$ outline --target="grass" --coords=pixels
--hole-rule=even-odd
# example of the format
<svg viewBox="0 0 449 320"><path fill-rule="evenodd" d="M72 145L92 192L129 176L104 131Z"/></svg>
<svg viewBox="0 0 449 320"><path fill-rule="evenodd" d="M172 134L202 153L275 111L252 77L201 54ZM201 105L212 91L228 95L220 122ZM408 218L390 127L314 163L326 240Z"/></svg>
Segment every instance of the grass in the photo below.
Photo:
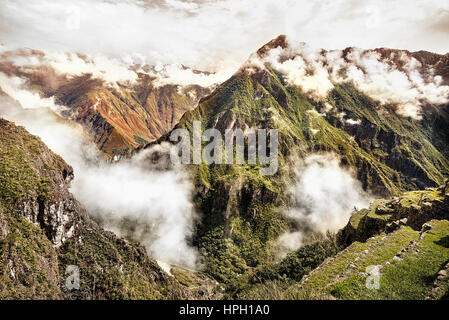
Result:
<svg viewBox="0 0 449 320"><path fill-rule="evenodd" d="M158 274L156 262L149 258L143 248L118 238L111 233L103 231L93 224L85 221L86 226L81 235L81 241L67 240L59 250L59 273L64 275L65 269L68 265L77 265L80 269L80 290L75 292L65 292L66 298L89 297L95 299L168 299L171 290L176 290L176 286L168 280L164 280L161 274Z"/></svg>
<svg viewBox="0 0 449 320"><path fill-rule="evenodd" d="M419 233L408 227L403 227L399 230L387 235L381 235L371 238L365 243L356 242L336 256L334 260L328 263L324 263L320 268L311 273L309 278L291 287L285 292L285 296L300 299L333 298L344 299L424 299L438 272L447 260L449 253L449 246L444 241L449 233L449 221L434 221L429 224L433 227L420 238ZM379 290L368 289L366 285L366 268L372 265L382 265ZM403 251L399 260L392 259L406 247L410 247L407 251ZM411 247L411 242L416 244Z"/></svg>
<svg viewBox="0 0 449 320"><path fill-rule="evenodd" d="M0 299L57 299L60 292L58 284L58 277L54 270L57 270L57 257L51 243L46 237L42 229L39 228L27 221L22 217L12 217L5 208L4 213L8 227L8 235L0 241Z"/></svg>
<svg viewBox="0 0 449 320"><path fill-rule="evenodd" d="M202 129L215 127L223 131L230 123L243 130L250 128L276 128L279 133L279 172L272 176L260 176L258 165L208 165L190 166L197 191L195 202L199 210L205 213L194 241L204 252L209 265L206 271L220 281L231 282L256 268L269 254L273 240L289 227L289 222L276 208L288 206L290 201L287 190L294 178L295 160L314 152L332 152L340 157L342 165L354 169L364 188L382 196L398 195L407 190L419 189L423 184L434 185L441 183L445 174L449 174L449 162L428 140L428 131L412 120L399 118L394 112L379 112L380 105L350 84L335 85L326 102L332 105L334 109L325 116L318 114L323 110L324 102L314 100L297 87L286 84L281 74L267 66L262 74L237 73L200 101L198 107L185 113L176 127L191 130L194 119L202 122ZM337 114L344 111L350 118L364 122L357 129L349 129L339 123ZM379 216L374 210L365 215L376 223L376 219L389 220L387 215ZM365 219L360 215L351 219L354 224L365 223ZM366 136L366 127L372 128L375 133L374 137ZM395 162L389 158L394 153L399 160ZM215 248L222 248L223 252L218 255ZM408 171L403 168L402 163L412 169Z"/></svg>

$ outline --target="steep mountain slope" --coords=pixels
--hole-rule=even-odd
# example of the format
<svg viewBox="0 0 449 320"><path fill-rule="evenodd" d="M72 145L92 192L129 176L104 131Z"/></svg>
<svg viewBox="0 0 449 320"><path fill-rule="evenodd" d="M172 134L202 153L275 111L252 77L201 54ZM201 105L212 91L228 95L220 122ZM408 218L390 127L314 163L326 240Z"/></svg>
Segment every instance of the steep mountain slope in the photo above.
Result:
<svg viewBox="0 0 449 320"><path fill-rule="evenodd" d="M328 238L318 239L296 251L291 253L278 264L257 270L248 283L239 294L238 298L249 299L436 299L448 299L449 279L448 275L449 259L448 244L449 226L449 179L443 186L426 190L407 192L397 198L380 200L373 204L369 211L365 209L354 213L348 225L338 233L337 238L328 235Z"/></svg>
<svg viewBox="0 0 449 320"><path fill-rule="evenodd" d="M207 298L220 296L216 283L208 277L180 269L174 276L167 275L139 244L120 239L112 233L104 231L89 218L86 211L70 193L68 189L73 176L73 170L64 160L50 150L36 137L10 122L0 119L0 288L0 299L142 299ZM78 289L69 290L65 283L71 273L67 271L67 266L76 266L80 272L80 285Z"/></svg>
<svg viewBox="0 0 449 320"><path fill-rule="evenodd" d="M193 121L200 121L202 129L216 128L224 136L227 129L241 129L245 134L260 129L277 129L279 134L278 170L272 175L261 175L262 164L225 165L205 164L187 166L195 185L194 199L197 211L202 213L193 241L203 255L207 274L225 285L227 297L267 298L265 283L271 283L279 298L420 298L445 295L445 279L435 277L447 259L445 238L448 234L446 189L428 189L401 195L405 191L439 186L449 174L449 111L445 57L424 52L414 53L388 49L362 50L351 48L334 52L310 52L302 46L294 47L281 35L261 48L238 72L208 95L206 89L199 87L184 87L180 92L177 86L154 86L152 78L140 73L137 85L122 82L112 86L90 75L67 78L56 74L52 83L39 72L32 77L24 76L43 97L53 97L57 103L67 107L61 114L82 124L90 133L101 150L111 155L132 154L128 149L148 148L169 139L172 126L180 119L174 129L187 128L192 135ZM64 170L53 178L39 156L47 153L40 150L28 171L29 154L39 143L34 141L17 155L13 145L25 145L20 139L6 146L3 174L6 196L12 190L19 190L5 199L0 224L0 233L6 239L3 243L22 243L10 239L12 229L20 239L33 239L32 245L25 240L20 250L5 245L3 250L5 287L0 291L22 297L103 298L162 298L185 297L222 297L217 284L206 276L178 268L171 268L172 278L165 274L141 247L102 230L87 218L84 210L67 192ZM370 209L355 212L349 224L336 238L330 234L325 238L309 224L299 222L285 213L298 205L307 212L307 203L297 203L290 188L297 183L297 170L308 156L324 154L337 160L340 169L355 176L366 193L374 197L397 196L392 200L377 200ZM363 289L366 266L381 263L388 272L384 291L373 292ZM302 231L306 245L279 263L279 236L292 231ZM79 292L66 292L62 280L66 265L78 265L84 275ZM32 265L31 279L17 286L16 267L11 273L11 264L18 264L22 271ZM399 95L386 87L395 85L393 78L406 82ZM50 157L50 169L68 166ZM408 291L402 284L417 276L421 276ZM429 222L432 231L421 229L423 223L432 219L442 219ZM397 273L403 275L397 288L392 281ZM40 261L40 268L46 274L38 276L34 261ZM331 177L315 177L332 185ZM15 212L25 215L32 224L19 218ZM372 79L372 65L376 66L374 72L382 77ZM397 252L405 249L404 257L394 258ZM17 175L18 182L9 179L11 172ZM195 108L182 113L193 105L202 96ZM22 201L22 194L30 198L29 202ZM431 262L424 268L420 267L427 259ZM21 288L17 294L10 289Z"/></svg>
<svg viewBox="0 0 449 320"><path fill-rule="evenodd" d="M117 155L154 140L173 128L185 111L189 110L194 107L199 98L209 93L210 89L195 85L162 84L157 77L131 69L125 71L132 75L135 80L111 81L102 78L104 71L93 74L97 67L88 57L80 54L68 58L67 64L73 64L74 74L70 71L60 70L51 64L49 59L44 52L33 50L19 50L0 53L0 75L5 75L3 86L10 87L12 97L15 90L28 90L44 99L52 101L57 105L58 111L63 117L73 120L82 125L91 136L101 151L110 156ZM81 69L88 67L85 72L80 74L76 67L81 63ZM16 88L8 82L21 84ZM113 72L121 73L111 66ZM30 108L35 106L25 105Z"/></svg>
<svg viewBox="0 0 449 320"><path fill-rule="evenodd" d="M273 244L279 235L295 225L282 212L293 203L287 187L294 183L294 169L299 160L310 154L330 152L338 157L342 167L354 170L364 189L378 196L397 195L404 191L439 185L449 173L448 146L444 139L447 133L447 106L430 105L423 109L422 120L399 115L395 106L386 104L372 98L359 89L354 82L335 83L323 100L306 91L301 84L291 83L284 72L275 69L272 63L253 63L253 57L236 74L199 102L198 107L185 113L176 128L187 128L191 133L193 120L201 121L202 129L216 128L224 135L226 129L241 129L246 132L259 128L279 130L279 169L275 175L262 176L259 171L261 165L200 165L191 167L197 190L196 202L204 216L198 229L196 242L206 255L208 273L232 286L242 282L241 274L246 274L256 267L272 259ZM259 50L256 59L262 58L271 51L290 47L282 35ZM443 127L444 134L434 133ZM159 140L169 139L169 133Z"/></svg>
<svg viewBox="0 0 449 320"><path fill-rule="evenodd" d="M56 103L69 107L60 114L83 125L93 138L99 149L110 155L120 154L125 149L134 148L159 138L162 134L172 129L184 113L195 105L198 98L209 92L207 89L194 85L180 89L175 85L166 85L162 87L154 87L150 78L142 74L136 87L119 86L116 88L110 87L87 76L74 79L57 90L54 94Z"/></svg>
<svg viewBox="0 0 449 320"><path fill-rule="evenodd" d="M340 232L346 243L351 243L347 248L334 257L327 260L303 279L300 283L287 290L286 294L296 298L382 299L436 299L448 297L449 281L447 270L449 260L449 182L442 186L431 190L404 193L400 198L387 201L384 207L377 202L369 209L380 223L369 223L365 210L354 214L348 226ZM366 285L369 275L368 266L376 266L380 270L377 290ZM367 235L367 229L371 234L365 243L353 242L347 238L348 228L355 228L355 233ZM388 212L381 212L382 208L388 208ZM381 221L391 221L382 226Z"/></svg>

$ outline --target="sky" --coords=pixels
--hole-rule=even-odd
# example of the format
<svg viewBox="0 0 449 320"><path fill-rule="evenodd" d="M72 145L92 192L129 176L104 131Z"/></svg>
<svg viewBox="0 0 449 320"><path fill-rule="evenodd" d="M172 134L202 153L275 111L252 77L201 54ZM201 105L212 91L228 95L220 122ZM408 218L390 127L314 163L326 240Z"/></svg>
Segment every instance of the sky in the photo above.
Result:
<svg viewBox="0 0 449 320"><path fill-rule="evenodd" d="M13 65L24 73L33 71L44 62L61 74L79 75L87 72L110 83L121 80L134 81L137 75L129 70L129 64L151 64L157 74L167 73L166 80L176 84L197 84L206 86L222 82L239 69L253 52L278 35L285 34L311 57L317 57L316 52L298 44L305 41L311 48L340 49L351 46L367 49L385 47L415 51L426 50L446 54L449 50L449 0L412 1L298 0L201 0L197 1L175 0L0 0L0 53L21 47L45 51L45 57L35 53L6 55L0 59L11 59L11 64L3 63L5 69ZM72 191L88 208L91 214L108 213L109 228L114 229L115 218L130 217L153 228L149 234L142 232L141 239L153 256L166 262L196 267L198 254L188 243L196 217L191 200L192 185L187 183L182 172L172 171L161 173L145 166L144 157L113 166L95 166L85 159L84 142L68 129L47 119L26 119L20 111L13 119L39 136L74 167L77 172ZM403 115L419 117L419 102L425 97L433 103L447 103L449 87L439 85L438 79L423 81L413 65L408 65L408 74L402 73L354 50L353 57L363 70L330 53L325 68L322 58L306 63L300 55L284 61L276 48L269 57L277 68L285 73L289 81L326 96L333 85L327 66L347 66L358 86L383 102L399 101ZM343 225L354 205L365 207L370 197L363 193L357 181L351 178L352 173L341 170L333 155L322 158L306 159L298 171L297 183L292 192L297 203L313 200L313 206L295 208L288 214L299 222L336 229ZM0 88L25 107L50 107L56 110L53 99L43 98L26 87L26 79L16 75L11 76L0 70ZM286 247L293 239L297 245L303 233L288 233L281 239ZM334 190L315 177L334 176ZM167 189L177 193L176 201L166 201ZM316 181L311 190L304 189L304 181ZM311 77L305 67L313 66L316 72ZM322 204L323 194L331 200ZM211 72L198 74L191 69ZM333 200L329 198L328 193L336 193ZM105 187L99 191L96 182ZM329 215L329 208L333 208L334 215Z"/></svg>
<svg viewBox="0 0 449 320"><path fill-rule="evenodd" d="M393 1L317 0L313 1L267 0L248 1L234 0L201 0L197 1L177 0L77 0L0 0L0 43L7 48L23 47L62 52L78 52L94 55L100 54L129 61L154 65L180 64L204 71L228 73L236 71L252 52L279 34L286 34L292 40L306 43L314 48L337 49L352 46L363 48L386 47L416 51L425 50L441 53L449 53L449 0L403 0Z"/></svg>

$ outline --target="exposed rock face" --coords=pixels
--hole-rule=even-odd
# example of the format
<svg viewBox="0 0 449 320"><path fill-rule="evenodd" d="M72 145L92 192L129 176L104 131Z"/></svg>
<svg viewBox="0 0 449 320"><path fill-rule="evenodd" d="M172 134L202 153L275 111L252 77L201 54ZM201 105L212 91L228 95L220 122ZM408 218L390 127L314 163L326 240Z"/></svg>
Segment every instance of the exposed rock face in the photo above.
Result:
<svg viewBox="0 0 449 320"><path fill-rule="evenodd" d="M70 183L73 178L73 169L58 156L51 151L36 137L31 136L22 127L17 127L10 122L0 119L0 130L3 136L0 142L2 153L2 160L7 165L3 169L2 187L5 191L4 198L4 205L10 208L11 214L23 216L28 221L43 229L51 242L56 246L60 246L65 240L78 235L81 219L87 217L86 211L69 192ZM7 166L10 161L20 161L20 163L10 163L18 170L12 175L6 175Z"/></svg>
<svg viewBox="0 0 449 320"><path fill-rule="evenodd" d="M80 75L63 74L46 63L45 58L45 53L35 50L18 50L0 54L0 71L11 77L17 77L27 82L29 90L46 98L54 98L55 103L62 107L61 115L82 125L102 152L109 156L120 155L140 146L155 140L174 127L184 113L194 107L200 98L210 93L210 89L193 84L187 85L160 84L156 77L134 71L137 79L133 84L126 81L122 83L107 83L103 80L88 73ZM32 57L39 61L40 65L17 66L13 60L18 56L24 58ZM87 63L86 56L77 55ZM28 108L34 106L22 106Z"/></svg>
<svg viewBox="0 0 449 320"><path fill-rule="evenodd" d="M56 102L69 107L61 115L79 123L89 132L99 149L110 155L119 155L131 149L155 140L174 127L184 113L194 107L198 100L210 91L197 85L188 86L181 88L175 85L167 85L160 87L154 86L153 79L141 74L138 83L132 86L121 86L114 88L86 76L73 79L53 93L56 98Z"/></svg>
<svg viewBox="0 0 449 320"><path fill-rule="evenodd" d="M370 208L354 213L346 227L341 230L338 235L341 244L346 246L355 241L365 241L372 236L381 232L388 233L398 229L401 225L405 225L409 226L415 230L420 230L426 222L437 219L440 220L449 220L449 195L447 191L449 183L447 179L444 184L437 188L430 188L423 191L414 191L405 193L402 195L389 200L378 200L372 204Z"/></svg>
<svg viewBox="0 0 449 320"><path fill-rule="evenodd" d="M443 267L437 274L437 276L432 286L429 290L427 295L425 299L428 300L446 299L446 301L449 297L449 291L448 287L449 277L449 262L443 266Z"/></svg>
<svg viewBox="0 0 449 320"><path fill-rule="evenodd" d="M3 210L0 206L0 241L6 237L7 236L9 232L8 228L8 224L5 218L3 211Z"/></svg>

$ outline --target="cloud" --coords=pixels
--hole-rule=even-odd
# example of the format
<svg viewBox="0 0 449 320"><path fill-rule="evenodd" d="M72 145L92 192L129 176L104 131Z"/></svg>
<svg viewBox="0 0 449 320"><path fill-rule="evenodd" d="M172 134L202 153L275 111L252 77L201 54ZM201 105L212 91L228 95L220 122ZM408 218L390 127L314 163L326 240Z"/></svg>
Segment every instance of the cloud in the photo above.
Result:
<svg viewBox="0 0 449 320"><path fill-rule="evenodd" d="M310 232L318 232L324 234L328 231L335 232L346 225L355 208L360 209L367 207L372 200L371 196L363 190L361 183L356 179L354 174L350 169L340 166L340 160L337 155L330 153L309 155L296 167L296 183L289 189L294 203L285 214L296 222L298 230L282 235L278 241L283 250L293 250L299 248L307 238Z"/></svg>
<svg viewBox="0 0 449 320"><path fill-rule="evenodd" d="M369 0L361 2L349 0L321 1L291 0L279 1L265 0L249 1L231 0L201 1L161 0L155 1L129 0L125 1L83 0L4 0L0 6L0 20L3 24L0 34L0 41L14 47L25 47L62 52L81 52L94 56L98 54L116 58L135 54L145 56L149 65L181 64L192 68L211 72L226 71L229 77L243 63L251 52L279 34L286 34L296 41L303 41L316 48L337 49L352 46L365 48L388 47L416 50L424 49L442 53L448 52L449 48L444 27L444 14L449 8L448 1L433 0L412 2L408 0L390 1Z"/></svg>
<svg viewBox="0 0 449 320"><path fill-rule="evenodd" d="M396 105L398 114L419 120L421 116L421 106L426 103L438 105L449 103L449 86L442 84L442 78L435 75L433 69L424 66L417 60L401 51L394 52L387 58L383 57L376 51L351 48L344 51L340 50L326 51L322 49L315 49L305 44L289 41L289 45L285 48L273 48L264 54L259 61L252 56L245 65L246 68L257 67L267 63L280 72L290 84L299 86L307 93L318 99L325 100L336 83L352 82L358 88L371 97L386 105Z"/></svg>
<svg viewBox="0 0 449 320"><path fill-rule="evenodd" d="M192 69L179 64L170 64L166 65L158 65L153 68L145 68L149 65L145 65L141 68L137 69L137 72L144 73L156 78L153 83L155 86L174 85L184 86L197 85L207 88L217 85L226 80L229 75L226 71L219 71L215 73L210 73Z"/></svg>
<svg viewBox="0 0 449 320"><path fill-rule="evenodd" d="M72 191L79 201L86 205L91 215L100 219L104 227L123 236L128 236L144 244L151 255L157 259L167 263L195 268L198 262L196 249L190 246L188 242L194 232L193 228L196 218L196 214L191 201L193 188L188 175L179 168L164 169L169 167L169 144L163 144L141 152L130 160L123 160L114 164L104 164L96 166L89 165L77 170L80 178L73 183ZM157 163L152 163L156 155L164 154L167 156L158 159Z"/></svg>
<svg viewBox="0 0 449 320"><path fill-rule="evenodd" d="M17 77L7 77L4 73L0 72L0 88L8 95L12 97L20 103L25 108L49 108L55 110L59 109L55 104L53 98L42 98L36 93L34 93L26 89L26 84L24 79Z"/></svg>
<svg viewBox="0 0 449 320"><path fill-rule="evenodd" d="M8 47L0 48L0 72L17 75L26 80L35 79L37 75L46 79L44 85L55 83L54 87L65 82L69 79L87 74L90 74L92 78L99 79L111 86L135 84L139 73L147 74L155 80L151 83L155 86L173 85L184 86L197 85L207 88L219 84L229 76L226 71L220 71L213 73L193 69L180 64L152 65L148 64L146 57L138 54L126 55L121 58L113 58L99 54L92 56L78 53L49 51L45 52L36 50L26 49L9 50Z"/></svg>
<svg viewBox="0 0 449 320"><path fill-rule="evenodd" d="M16 88L11 86L4 90L13 100L0 96L0 116L24 126L29 132L38 136L55 152L60 155L74 168L75 176L71 189L76 198L86 206L91 216L100 221L105 228L139 241L146 247L150 255L164 262L194 268L199 267L197 251L190 244L197 215L191 201L193 187L186 173L179 167L171 167L168 163L170 145L161 145L142 152L130 159L112 163L105 160L80 126L63 119L50 109L57 110L57 106L49 106L50 101L34 95L30 97L23 94L25 89L21 88L18 80ZM3 76L0 80L0 87L5 88ZM27 105L27 110L14 100Z"/></svg>
<svg viewBox="0 0 449 320"><path fill-rule="evenodd" d="M82 56L74 53L50 53L45 55L44 63L52 67L57 72L60 74L67 74L73 76L78 76L89 73L95 78L101 79L108 83L125 82L134 82L137 78L137 74L131 70L124 62L117 59L107 57L103 55L98 55L91 58L86 56Z"/></svg>
<svg viewBox="0 0 449 320"><path fill-rule="evenodd" d="M428 28L434 31L440 32L441 33L445 35L447 35L449 31L449 10L445 9L441 9L439 10L438 10L434 17L435 18L430 21L429 20L429 24Z"/></svg>

